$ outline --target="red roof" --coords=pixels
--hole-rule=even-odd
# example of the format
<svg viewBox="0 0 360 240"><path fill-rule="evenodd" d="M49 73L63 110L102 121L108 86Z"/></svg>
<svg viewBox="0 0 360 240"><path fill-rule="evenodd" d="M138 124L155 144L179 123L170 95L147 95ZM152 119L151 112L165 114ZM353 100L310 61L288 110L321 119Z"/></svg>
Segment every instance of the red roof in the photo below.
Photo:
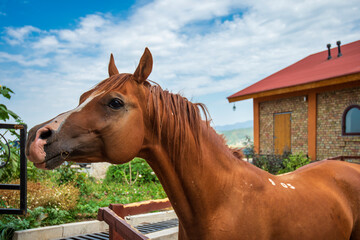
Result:
<svg viewBox="0 0 360 240"><path fill-rule="evenodd" d="M311 55L291 65L284 69L279 71L248 87L228 97L229 101L232 98L255 94L267 91L301 85L352 74L360 72L360 40L341 46L342 57L337 57L338 53L337 47L331 49L331 59L327 61L328 54L327 50L317 53ZM250 95L248 98L252 98Z"/></svg>

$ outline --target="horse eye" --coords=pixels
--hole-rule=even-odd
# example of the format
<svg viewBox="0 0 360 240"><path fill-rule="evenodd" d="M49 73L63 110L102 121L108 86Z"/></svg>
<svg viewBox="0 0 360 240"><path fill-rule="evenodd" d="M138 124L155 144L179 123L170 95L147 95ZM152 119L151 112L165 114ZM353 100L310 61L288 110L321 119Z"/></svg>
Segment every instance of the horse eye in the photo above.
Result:
<svg viewBox="0 0 360 240"><path fill-rule="evenodd" d="M117 98L115 98L111 100L108 105L109 107L116 110L117 109L119 109L123 107L124 106L124 102L121 100Z"/></svg>

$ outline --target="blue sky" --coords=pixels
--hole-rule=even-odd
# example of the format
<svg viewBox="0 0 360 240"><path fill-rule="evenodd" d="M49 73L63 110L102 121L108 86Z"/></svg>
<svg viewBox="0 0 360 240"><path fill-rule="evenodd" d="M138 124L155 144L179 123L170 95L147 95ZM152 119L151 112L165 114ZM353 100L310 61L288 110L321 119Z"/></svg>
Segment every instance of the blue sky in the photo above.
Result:
<svg viewBox="0 0 360 240"><path fill-rule="evenodd" d="M333 0L285 1L277 0L238 1L232 0L215 1L167 0L143 1L90 1L0 0L0 84L8 86L16 93L11 101L3 100L8 107L20 115L29 126L45 121L76 106L80 94L107 77L107 66L110 53L114 53L116 63L120 72L133 72L145 47L149 47L154 57L154 67L150 79L159 83L164 88L181 93L192 101L205 103L209 109L214 125L222 125L251 120L253 116L251 100L236 103L236 111L232 111L232 105L227 102L226 97L299 60L313 53L325 50L327 42L334 45L338 39L345 44L360 39L360 0L337 1Z"/></svg>

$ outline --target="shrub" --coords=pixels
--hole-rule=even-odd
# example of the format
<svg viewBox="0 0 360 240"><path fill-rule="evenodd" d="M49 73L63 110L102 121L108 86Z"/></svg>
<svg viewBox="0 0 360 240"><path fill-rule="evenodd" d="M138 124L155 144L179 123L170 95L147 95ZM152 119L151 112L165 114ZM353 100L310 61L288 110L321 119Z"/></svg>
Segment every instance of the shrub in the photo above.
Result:
<svg viewBox="0 0 360 240"><path fill-rule="evenodd" d="M74 220L70 215L68 211L62 210L56 210L51 208L37 207L34 210L28 209L26 216L2 215L0 215L0 240L9 240L13 239L14 231L27 229L34 228L42 226L59 224L72 221Z"/></svg>
<svg viewBox="0 0 360 240"><path fill-rule="evenodd" d="M6 223L2 223L0 220L0 239L3 240L11 240L13 237L15 230L15 229L11 227L6 225Z"/></svg>
<svg viewBox="0 0 360 240"><path fill-rule="evenodd" d="M50 182L36 182L28 181L27 186L28 193L27 194L27 199L28 209L34 209L38 207L51 207L56 209L65 210L69 210L75 208L76 205L79 198L79 190L71 184L64 184L60 186L51 186L54 185ZM6 190L1 190L0 193L1 199L7 206L11 206L18 207L20 200L20 196L18 190L17 192ZM14 184L19 184L19 180L11 182Z"/></svg>
<svg viewBox="0 0 360 240"><path fill-rule="evenodd" d="M272 174L281 174L293 171L300 167L310 163L310 159L302 153L293 155L288 153L284 153L284 155L254 155L253 158L253 164L258 167Z"/></svg>
<svg viewBox="0 0 360 240"><path fill-rule="evenodd" d="M277 174L280 169L282 169L282 163L284 156L282 155L254 155L253 158L253 164L258 167L272 174Z"/></svg>
<svg viewBox="0 0 360 240"><path fill-rule="evenodd" d="M2 215L0 219L0 239L3 240L11 240L15 231L20 230L39 227L41 223L41 222L46 216L44 213L44 208L40 207L37 208L33 210L28 210L27 213L26 217L22 217L11 215Z"/></svg>
<svg viewBox="0 0 360 240"><path fill-rule="evenodd" d="M91 188L94 190L88 195L82 196L74 212L76 212L78 218L95 218L97 214L99 207L106 207L112 203L121 203L123 204L141 201L153 199L161 199L167 197L160 183L153 182L138 184L130 185L126 184L122 184L114 181L112 182L101 183L101 181L97 182L91 183Z"/></svg>
<svg viewBox="0 0 360 240"><path fill-rule="evenodd" d="M80 194L83 195L87 195L91 194L94 190L94 186L95 178L93 177L88 176L88 174L84 172L77 172L75 176L75 178L73 182L78 189L80 190Z"/></svg>
<svg viewBox="0 0 360 240"><path fill-rule="evenodd" d="M106 173L105 182L111 182L113 181L121 183L126 183L130 185L137 181L140 183L153 182L159 182L155 174L151 168L144 159L136 158L130 162L126 164L118 165L114 165L110 166Z"/></svg>
<svg viewBox="0 0 360 240"><path fill-rule="evenodd" d="M8 150L7 144L6 146L4 142L1 141L4 139L0 139L0 150L3 154L0 157L1 162L5 162L10 154L10 158L5 166L6 167L0 168L0 181L1 183L8 182L20 176L20 159L19 148L14 147L10 146L10 153ZM9 139L8 142L10 142Z"/></svg>
<svg viewBox="0 0 360 240"><path fill-rule="evenodd" d="M14 141L9 141L10 145L10 158L7 164L2 168L0 168L0 182L2 183L6 183L11 181L20 177L20 149L17 147L13 146ZM51 175L49 171L44 171L35 167L32 162L28 161L27 162L27 179L30 180L37 180L43 178L47 178ZM5 149L4 155L0 156L0 157L2 161L5 161L4 157L5 158L7 159L9 152L8 154L7 146L2 142L0 142L0 152L2 150L1 149Z"/></svg>
<svg viewBox="0 0 360 240"><path fill-rule="evenodd" d="M305 155L302 153L298 153L300 154L290 155L289 154L288 158L285 158L282 163L283 167L284 168L280 169L278 173L280 174L290 172L295 170L309 163L310 163L310 159Z"/></svg>
<svg viewBox="0 0 360 240"><path fill-rule="evenodd" d="M246 135L245 138L245 139L242 144L243 144L244 148L243 149L243 153L247 159L250 158L252 158L254 154L254 144L250 137L251 136Z"/></svg>
<svg viewBox="0 0 360 240"><path fill-rule="evenodd" d="M27 180L29 181L33 181L35 182L40 180L38 179L47 179L51 177L52 173L52 171L45 171L41 169L35 167L33 163L29 161L27 161ZM19 178L19 176L15 177L18 178Z"/></svg>
<svg viewBox="0 0 360 240"><path fill-rule="evenodd" d="M71 182L75 180L77 176L77 170L71 167L74 163L72 162L65 162L65 163L60 166L60 167L54 170L54 171L56 175L56 182L60 185L65 184Z"/></svg>

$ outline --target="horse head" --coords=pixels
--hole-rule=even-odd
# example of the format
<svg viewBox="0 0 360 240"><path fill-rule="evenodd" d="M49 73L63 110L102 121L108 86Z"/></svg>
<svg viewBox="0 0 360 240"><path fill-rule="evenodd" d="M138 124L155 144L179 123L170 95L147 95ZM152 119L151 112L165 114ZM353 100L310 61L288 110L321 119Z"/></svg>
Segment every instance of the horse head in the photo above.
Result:
<svg viewBox="0 0 360 240"><path fill-rule="evenodd" d="M146 48L144 53L141 58L138 66L133 74L119 74L111 53L108 71L109 71L109 78L105 79L92 89L81 95L78 106L74 109L63 113L48 121L33 127L29 132L26 148L26 155L29 160L33 162L36 167L44 169L53 169L60 165L65 161L84 162L98 162L125 163L137 156L143 144L145 135L145 128L143 119L145 115L146 103L145 98L148 94L148 87L149 83L146 81L152 70L153 59L150 51Z"/></svg>

